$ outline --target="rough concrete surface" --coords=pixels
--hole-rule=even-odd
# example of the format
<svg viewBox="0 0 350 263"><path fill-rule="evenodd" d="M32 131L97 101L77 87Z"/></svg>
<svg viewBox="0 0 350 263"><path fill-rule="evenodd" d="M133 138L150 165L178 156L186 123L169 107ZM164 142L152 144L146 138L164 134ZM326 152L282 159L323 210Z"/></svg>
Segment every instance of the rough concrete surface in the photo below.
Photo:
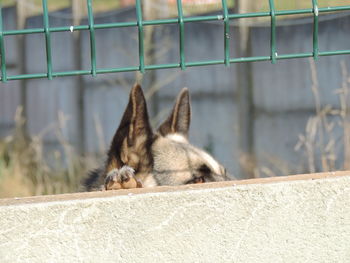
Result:
<svg viewBox="0 0 350 263"><path fill-rule="evenodd" d="M50 197L46 200L11 202L7 200L0 202L0 262L239 262L350 262L350 173L336 176L314 179L275 181L268 183L244 184L213 184L209 187L195 187L191 189L143 192L136 194L132 192L124 192L116 195L100 193L90 193L81 198L61 198Z"/></svg>

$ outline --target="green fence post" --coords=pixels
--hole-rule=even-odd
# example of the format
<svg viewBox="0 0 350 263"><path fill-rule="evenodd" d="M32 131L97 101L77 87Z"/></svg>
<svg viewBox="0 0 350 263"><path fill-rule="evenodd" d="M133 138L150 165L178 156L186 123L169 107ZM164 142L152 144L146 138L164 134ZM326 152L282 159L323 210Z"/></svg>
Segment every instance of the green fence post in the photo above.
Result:
<svg viewBox="0 0 350 263"><path fill-rule="evenodd" d="M177 0L178 17L179 29L180 47L179 46L180 56L180 65L182 70L185 70L186 68L185 60L184 47L184 22L183 15L182 0Z"/></svg>
<svg viewBox="0 0 350 263"><path fill-rule="evenodd" d="M49 80L52 80L52 61L51 42L51 38L50 33L49 22L48 13L47 0L42 0L43 14L43 19L45 38L46 46L46 50L47 70L47 76Z"/></svg>
<svg viewBox="0 0 350 263"><path fill-rule="evenodd" d="M90 44L91 62L91 72L94 77L97 75L96 70L96 44L95 39L94 22L93 13L92 4L91 0L87 0L88 14L89 27L90 35Z"/></svg>
<svg viewBox="0 0 350 263"><path fill-rule="evenodd" d="M314 19L313 24L313 56L314 60L317 60L318 58L319 49L318 46L318 15L319 13L317 0L312 0L313 10Z"/></svg>
<svg viewBox="0 0 350 263"><path fill-rule="evenodd" d="M276 62L277 53L276 50L276 13L275 9L274 0L269 0L270 13L271 19L271 42L270 40L271 55L270 53L272 63L275 64Z"/></svg>
<svg viewBox="0 0 350 263"><path fill-rule="evenodd" d="M6 64L5 52L4 39L2 17L2 5L0 2L0 45L1 63L1 78L2 82L7 82Z"/></svg>
<svg viewBox="0 0 350 263"><path fill-rule="evenodd" d="M230 66L230 44L229 25L229 16L228 12L227 1L226 0L222 0L223 13L224 19L224 46L225 64L226 66Z"/></svg>
<svg viewBox="0 0 350 263"><path fill-rule="evenodd" d="M144 35L143 26L142 11L141 2L140 0L136 0L136 4L137 22L138 31L139 49L139 70L142 74L143 73L145 72L144 55Z"/></svg>

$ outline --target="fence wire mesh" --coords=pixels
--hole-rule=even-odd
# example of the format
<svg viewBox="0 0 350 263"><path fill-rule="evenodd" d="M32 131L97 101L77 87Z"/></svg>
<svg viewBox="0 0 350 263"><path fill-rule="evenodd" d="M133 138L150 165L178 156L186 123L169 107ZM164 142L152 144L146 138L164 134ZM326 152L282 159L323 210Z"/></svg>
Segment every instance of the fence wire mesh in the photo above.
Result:
<svg viewBox="0 0 350 263"><path fill-rule="evenodd" d="M275 64L278 60L287 59L312 57L316 60L320 56L329 56L350 54L350 49L342 50L330 50L320 51L318 45L318 18L320 13L339 12L350 11L350 5L329 7L318 7L317 0L312 0L312 8L292 10L276 10L274 0L269 0L269 11L264 12L242 13L230 13L228 7L227 0L222 0L222 15L211 15L184 17L183 13L182 0L177 0L178 17L166 19L148 20L144 20L142 14L142 5L141 0L136 0L136 13L137 21L112 23L95 24L94 20L92 0L86 0L88 15L88 25L69 26L59 27L50 27L49 15L47 0L42 0L43 18L43 28L36 28L16 30L3 30L2 8L0 4L0 29L1 81L37 78L46 78L51 79L55 77L81 75L90 75L95 76L99 74L122 72L139 71L143 73L147 70L174 68L180 68L184 70L188 67L222 64L228 67L231 63L265 61L270 61ZM136 27L138 30L138 50L139 64L131 67L97 68L96 63L96 47L95 30L113 28L124 28L126 27ZM8 75L6 67L6 59L4 39L7 36L31 34L36 34L41 33L45 35L46 58L46 64L47 68L46 72L33 74ZM270 54L266 56L238 57L230 57L230 45L235 45L234 40L230 35L229 22L236 19L253 18L257 17L270 17L271 22L270 31ZM81 31L82 30L88 30L90 35L90 46L91 68L88 70L77 70L54 72L52 66L52 57L51 34L57 32ZM219 21L223 21L224 35L223 57L215 60L191 61L186 61L185 46L185 33L186 23L191 23L209 21ZM279 54L276 45L276 17L290 15L304 15L309 14L313 15L313 43L312 52L303 53ZM146 65L144 59L145 55L144 46L144 27L154 25L163 25L166 24L177 24L179 27L179 63L159 64Z"/></svg>

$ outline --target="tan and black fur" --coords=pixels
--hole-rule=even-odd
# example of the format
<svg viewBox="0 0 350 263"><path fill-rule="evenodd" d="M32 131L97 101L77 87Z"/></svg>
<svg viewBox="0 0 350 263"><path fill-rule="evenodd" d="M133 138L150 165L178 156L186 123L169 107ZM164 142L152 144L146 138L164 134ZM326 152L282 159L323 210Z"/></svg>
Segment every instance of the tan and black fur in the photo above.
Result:
<svg viewBox="0 0 350 263"><path fill-rule="evenodd" d="M90 172L84 183L86 190L92 190L103 189L107 190L157 186L164 185L181 185L193 183L199 183L229 180L224 167L217 162L214 158L204 151L191 145L188 141L188 134L191 117L190 99L188 90L184 88L177 97L175 104L170 115L160 126L156 132L153 132L149 120L145 98L142 90L139 85L135 85L131 90L128 104L120 124L113 138L108 154L105 166Z"/></svg>

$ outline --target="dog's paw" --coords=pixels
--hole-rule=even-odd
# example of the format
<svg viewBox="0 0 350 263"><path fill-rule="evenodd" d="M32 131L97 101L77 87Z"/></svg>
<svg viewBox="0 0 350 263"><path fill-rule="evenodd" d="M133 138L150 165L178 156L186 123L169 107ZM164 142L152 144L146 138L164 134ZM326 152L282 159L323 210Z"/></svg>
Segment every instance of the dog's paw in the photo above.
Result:
<svg viewBox="0 0 350 263"><path fill-rule="evenodd" d="M142 185L135 177L134 173L134 169L126 165L119 169L114 169L109 172L106 177L104 187L105 185L105 190L116 190L123 189L140 188L143 186Z"/></svg>

